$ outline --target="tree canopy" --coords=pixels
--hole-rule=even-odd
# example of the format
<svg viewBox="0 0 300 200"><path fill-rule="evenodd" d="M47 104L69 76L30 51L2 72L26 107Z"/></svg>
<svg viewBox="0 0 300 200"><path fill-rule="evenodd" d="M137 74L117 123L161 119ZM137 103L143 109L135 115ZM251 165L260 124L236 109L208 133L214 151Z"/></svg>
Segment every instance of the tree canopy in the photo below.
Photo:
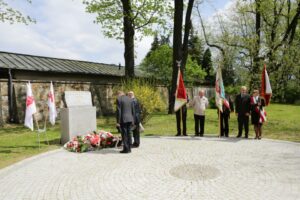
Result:
<svg viewBox="0 0 300 200"><path fill-rule="evenodd" d="M123 39L125 48L124 54L125 62L125 77L130 78L134 77L135 57L135 53L134 49L135 45L134 42L136 38L141 38L144 36L155 34L156 30L160 27L164 30L166 29L168 15L172 9L172 6L169 0L165 1L157 0L83 0L83 3L86 4L86 10L90 13L96 13L97 15L95 22L101 24L101 29L105 36L110 38ZM135 33L141 33L138 35Z"/></svg>
<svg viewBox="0 0 300 200"><path fill-rule="evenodd" d="M31 23L35 23L35 20L29 16L24 16L24 14L20 11L16 9L15 9L8 4L7 1L1 0L0 1L0 22L7 22L11 24L18 23L23 23L27 25L27 24ZM31 3L31 0L27 0L27 2Z"/></svg>

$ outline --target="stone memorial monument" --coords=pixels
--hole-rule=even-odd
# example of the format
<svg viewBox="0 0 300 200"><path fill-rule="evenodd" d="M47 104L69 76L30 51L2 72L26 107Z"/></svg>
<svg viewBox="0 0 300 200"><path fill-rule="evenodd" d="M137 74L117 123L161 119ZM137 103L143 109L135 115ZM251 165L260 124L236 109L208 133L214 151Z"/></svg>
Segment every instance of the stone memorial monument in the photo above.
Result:
<svg viewBox="0 0 300 200"><path fill-rule="evenodd" d="M64 144L74 137L79 135L83 135L96 130L97 129L96 124L96 108L92 104L91 93L88 91L64 91L64 102L66 108L62 108L60 113L61 117L61 143Z"/></svg>

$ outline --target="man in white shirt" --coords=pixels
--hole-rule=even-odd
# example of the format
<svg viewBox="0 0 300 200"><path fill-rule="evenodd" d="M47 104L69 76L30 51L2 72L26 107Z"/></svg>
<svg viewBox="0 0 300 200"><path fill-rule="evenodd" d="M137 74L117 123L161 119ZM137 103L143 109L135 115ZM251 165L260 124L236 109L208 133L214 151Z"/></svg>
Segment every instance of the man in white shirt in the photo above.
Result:
<svg viewBox="0 0 300 200"><path fill-rule="evenodd" d="M200 90L199 93L199 95L194 97L192 101L191 101L189 105L194 108L194 112L195 130L195 136L200 136L201 138L204 134L205 113L205 111L208 106L208 99L203 95L205 94L204 90ZM200 124L200 132L199 129L199 122Z"/></svg>

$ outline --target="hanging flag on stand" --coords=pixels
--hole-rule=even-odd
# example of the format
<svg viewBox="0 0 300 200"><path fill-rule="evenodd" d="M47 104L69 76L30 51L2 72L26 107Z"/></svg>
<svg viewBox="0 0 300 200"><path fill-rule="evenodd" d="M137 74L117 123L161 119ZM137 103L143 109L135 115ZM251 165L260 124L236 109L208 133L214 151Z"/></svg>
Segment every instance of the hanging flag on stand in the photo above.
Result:
<svg viewBox="0 0 300 200"><path fill-rule="evenodd" d="M221 112L223 112L223 105L230 109L230 107L229 103L225 97L225 91L222 76L222 72L220 67L218 67L216 75L215 90L215 99L216 105Z"/></svg>
<svg viewBox="0 0 300 200"><path fill-rule="evenodd" d="M267 106L269 103L272 95L272 91L270 82L268 74L266 68L266 64L264 64L264 68L262 72L261 90L261 92L260 96L265 99L265 105Z"/></svg>
<svg viewBox="0 0 300 200"><path fill-rule="evenodd" d="M24 125L29 128L33 131L34 127L33 122L33 114L37 113L36 112L36 106L33 94L32 95L32 90L30 82L29 81L26 85L27 89L26 100L26 111L25 116Z"/></svg>
<svg viewBox="0 0 300 200"><path fill-rule="evenodd" d="M183 80L181 72L179 66L178 68L178 73L177 82L177 86L175 96L175 102L174 109L175 113L177 111L183 106L187 103L187 96L186 91Z"/></svg>
<svg viewBox="0 0 300 200"><path fill-rule="evenodd" d="M55 103L55 99L53 85L51 81L50 86L50 90L48 94L48 103L47 101L49 112L49 120L52 125L56 124L55 123L55 120L57 116L57 113Z"/></svg>

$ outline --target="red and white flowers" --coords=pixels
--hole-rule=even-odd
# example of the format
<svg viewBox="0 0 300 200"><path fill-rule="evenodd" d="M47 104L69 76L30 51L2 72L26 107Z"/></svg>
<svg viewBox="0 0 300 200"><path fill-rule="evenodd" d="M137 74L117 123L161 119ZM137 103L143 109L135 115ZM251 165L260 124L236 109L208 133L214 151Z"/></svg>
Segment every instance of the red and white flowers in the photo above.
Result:
<svg viewBox="0 0 300 200"><path fill-rule="evenodd" d="M72 152L83 152L95 150L103 148L112 147L114 147L121 144L121 139L118 137L114 137L112 133L102 130L101 131L90 133L84 136L78 136L74 137L71 141L67 142L64 146L65 149Z"/></svg>

